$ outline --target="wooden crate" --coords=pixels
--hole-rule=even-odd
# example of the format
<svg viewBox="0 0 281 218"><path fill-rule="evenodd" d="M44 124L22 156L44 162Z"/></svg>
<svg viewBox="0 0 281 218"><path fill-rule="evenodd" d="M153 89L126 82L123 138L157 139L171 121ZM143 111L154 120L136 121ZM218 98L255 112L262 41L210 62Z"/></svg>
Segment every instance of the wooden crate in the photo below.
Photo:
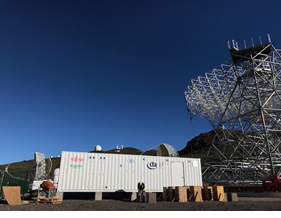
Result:
<svg viewBox="0 0 281 218"><path fill-rule="evenodd" d="M176 186L175 189L175 201L180 202L188 202L187 195L187 188L183 186Z"/></svg>
<svg viewBox="0 0 281 218"><path fill-rule="evenodd" d="M163 192L162 196L164 201L166 201L168 198L168 187L163 187Z"/></svg>
<svg viewBox="0 0 281 218"><path fill-rule="evenodd" d="M190 186L190 189L188 191L188 200L190 201L199 202L203 202L202 195L202 187L200 186Z"/></svg>
<svg viewBox="0 0 281 218"><path fill-rule="evenodd" d="M224 191L224 187L222 186L213 186L213 197L214 201L219 201L226 202L225 194Z"/></svg>
<svg viewBox="0 0 281 218"><path fill-rule="evenodd" d="M34 202L37 204L43 203L44 204L60 204L62 202L61 199L57 198L35 198L36 201Z"/></svg>
<svg viewBox="0 0 281 218"><path fill-rule="evenodd" d="M174 201L175 197L175 186L172 186L168 187L168 196L167 200L170 201Z"/></svg>
<svg viewBox="0 0 281 218"><path fill-rule="evenodd" d="M208 200L212 201L213 199L213 187L211 186L204 186L202 190L202 196L203 200Z"/></svg>

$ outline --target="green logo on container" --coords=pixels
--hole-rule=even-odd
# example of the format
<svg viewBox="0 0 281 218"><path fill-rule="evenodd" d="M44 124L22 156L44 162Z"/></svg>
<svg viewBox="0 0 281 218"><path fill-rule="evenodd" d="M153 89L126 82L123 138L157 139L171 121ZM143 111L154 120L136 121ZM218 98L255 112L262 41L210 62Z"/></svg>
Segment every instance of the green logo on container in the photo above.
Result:
<svg viewBox="0 0 281 218"><path fill-rule="evenodd" d="M70 164L70 167L74 168L72 169L83 167L83 165L76 165Z"/></svg>
<svg viewBox="0 0 281 218"><path fill-rule="evenodd" d="M75 157L71 157L70 160L71 161L76 163L77 162L83 162L84 160L84 158L80 158L76 156ZM83 165L77 164L70 164L70 167L74 169L76 168L80 168L84 166Z"/></svg>

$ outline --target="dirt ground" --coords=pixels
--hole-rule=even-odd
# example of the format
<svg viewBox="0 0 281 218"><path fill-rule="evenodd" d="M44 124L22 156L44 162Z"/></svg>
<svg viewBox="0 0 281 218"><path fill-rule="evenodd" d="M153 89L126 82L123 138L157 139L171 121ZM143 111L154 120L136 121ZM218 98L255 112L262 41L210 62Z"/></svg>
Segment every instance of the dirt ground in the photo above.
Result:
<svg viewBox="0 0 281 218"><path fill-rule="evenodd" d="M0 202L0 211L281 211L281 198L248 198L244 197L238 199L238 202L223 202L205 201L200 203L194 202L183 203L163 201L157 201L157 203L149 203L131 202L127 200L122 200L106 199L101 201L72 199L68 199L64 200L61 204L41 204L37 205L33 202L25 204L12 206L13 205L9 205L5 202Z"/></svg>

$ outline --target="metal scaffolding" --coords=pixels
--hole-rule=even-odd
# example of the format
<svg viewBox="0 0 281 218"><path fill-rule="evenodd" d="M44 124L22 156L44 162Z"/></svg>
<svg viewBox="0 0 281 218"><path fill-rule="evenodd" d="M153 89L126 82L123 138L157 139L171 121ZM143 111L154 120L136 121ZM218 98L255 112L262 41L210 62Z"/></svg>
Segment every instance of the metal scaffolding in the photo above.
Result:
<svg viewBox="0 0 281 218"><path fill-rule="evenodd" d="M198 116L205 119L208 119L216 134L213 141L206 158L204 169L203 176L205 182L238 183L258 183L264 180L268 179L269 175L280 175L281 171L281 155L279 150L281 143L281 61L280 50L276 49L272 44L269 35L267 35L267 43L262 43L260 38L260 44L247 47L245 41L243 50L238 48L238 43L232 40L232 43L228 42L231 59L204 75L192 80L185 93L187 109L191 116Z"/></svg>

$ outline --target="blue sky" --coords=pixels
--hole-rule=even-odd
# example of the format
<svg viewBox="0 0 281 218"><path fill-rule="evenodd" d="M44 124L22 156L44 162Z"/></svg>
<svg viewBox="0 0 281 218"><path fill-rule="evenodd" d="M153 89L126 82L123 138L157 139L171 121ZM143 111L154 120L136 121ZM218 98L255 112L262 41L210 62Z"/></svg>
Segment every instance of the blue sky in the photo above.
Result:
<svg viewBox="0 0 281 218"><path fill-rule="evenodd" d="M210 131L211 127L206 120L194 118L192 124L187 112L183 93L190 81L231 58L227 46L227 41L233 39L239 42L253 38L258 41L259 37L266 38L266 34L270 34L273 45L277 48L281 47L280 1L198 1L180 0L160 1L156 0L128 1L108 0L84 1L58 0L54 1L34 0L19 1L11 0L0 0L0 144L1 148L0 164L9 163L24 155L38 151L44 152L50 156L58 156L63 151L93 151L96 145L101 145L103 150L115 149L116 145L144 150L161 143L171 144L178 150L183 149L188 141L201 133Z"/></svg>

